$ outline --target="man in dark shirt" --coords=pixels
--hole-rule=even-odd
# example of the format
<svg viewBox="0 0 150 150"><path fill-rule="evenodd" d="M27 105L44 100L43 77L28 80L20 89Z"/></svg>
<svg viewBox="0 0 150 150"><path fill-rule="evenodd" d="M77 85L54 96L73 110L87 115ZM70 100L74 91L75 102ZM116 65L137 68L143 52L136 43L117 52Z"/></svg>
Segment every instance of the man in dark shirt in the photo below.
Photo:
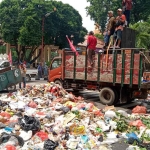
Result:
<svg viewBox="0 0 150 150"><path fill-rule="evenodd" d="M104 36L104 41L105 45L104 47L105 49L107 45L108 46L110 38L110 36L114 34L115 28L115 20L114 22L115 18L113 15L113 11L108 11L108 16L109 18L108 23L106 28L106 32Z"/></svg>
<svg viewBox="0 0 150 150"><path fill-rule="evenodd" d="M94 35L94 33L92 30L89 34L87 41L87 48L88 52L87 50L88 58L88 67L91 68L93 64L93 55L95 55L95 52L97 43L97 39Z"/></svg>
<svg viewBox="0 0 150 150"><path fill-rule="evenodd" d="M128 28L129 27L130 19L130 12L132 8L132 0L122 0L123 12L126 17L127 23Z"/></svg>

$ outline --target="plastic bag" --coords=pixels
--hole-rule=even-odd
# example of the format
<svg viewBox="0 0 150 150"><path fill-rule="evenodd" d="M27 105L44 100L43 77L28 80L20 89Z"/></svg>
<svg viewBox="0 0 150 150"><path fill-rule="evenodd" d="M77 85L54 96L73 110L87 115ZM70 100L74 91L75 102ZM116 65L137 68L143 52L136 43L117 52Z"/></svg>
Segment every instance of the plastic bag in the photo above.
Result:
<svg viewBox="0 0 150 150"><path fill-rule="evenodd" d="M44 141L48 139L48 134L42 131L38 132L37 131L36 135L41 138L42 141Z"/></svg>
<svg viewBox="0 0 150 150"><path fill-rule="evenodd" d="M107 112L106 110L104 117L107 118L117 118L117 116L115 112L110 110L108 110Z"/></svg>
<svg viewBox="0 0 150 150"><path fill-rule="evenodd" d="M64 114L68 113L70 110L70 108L68 107L62 107L61 110L61 112L62 110Z"/></svg>
<svg viewBox="0 0 150 150"><path fill-rule="evenodd" d="M104 116L104 114L99 110L95 110L94 113L94 115L99 116Z"/></svg>
<svg viewBox="0 0 150 150"><path fill-rule="evenodd" d="M128 137L128 143L131 144L133 144L136 140L136 142L140 142L140 141L136 134L134 133L130 133L125 135Z"/></svg>
<svg viewBox="0 0 150 150"><path fill-rule="evenodd" d="M59 145L58 142L54 142L54 141L48 139L48 141L47 139L44 143L44 150L55 150L55 148Z"/></svg>
<svg viewBox="0 0 150 150"><path fill-rule="evenodd" d="M41 124L40 126L40 121L37 119L33 117L30 117L25 115L23 119L19 118L18 121L19 124L23 130L27 131L32 130L32 131L36 131L40 130Z"/></svg>
<svg viewBox="0 0 150 150"><path fill-rule="evenodd" d="M0 141L0 145L4 143L8 142L11 137L15 137L18 141L18 143L21 147L22 146L24 145L24 141L21 137L14 134L8 134L4 132L2 134L1 132Z"/></svg>
<svg viewBox="0 0 150 150"><path fill-rule="evenodd" d="M15 146L11 145L7 145L5 146L6 150L16 150Z"/></svg>
<svg viewBox="0 0 150 150"><path fill-rule="evenodd" d="M147 110L146 107L142 106L135 106L137 107L133 108L132 113L145 114L146 114Z"/></svg>
<svg viewBox="0 0 150 150"><path fill-rule="evenodd" d="M1 111L0 116L4 117L8 119L10 119L11 115L7 112L2 112Z"/></svg>
<svg viewBox="0 0 150 150"><path fill-rule="evenodd" d="M91 112L93 111L93 109L94 105L92 103L88 103L85 108L87 110Z"/></svg>
<svg viewBox="0 0 150 150"><path fill-rule="evenodd" d="M72 133L72 134L76 136L81 135L85 135L85 126L79 126L75 124L74 123L71 127L70 125L70 130Z"/></svg>
<svg viewBox="0 0 150 150"><path fill-rule="evenodd" d="M80 110L81 109L85 109L85 105L86 104L82 103L78 105L78 109Z"/></svg>
<svg viewBox="0 0 150 150"><path fill-rule="evenodd" d="M37 104L33 101L32 101L27 105L32 108L36 108L37 106Z"/></svg>
<svg viewBox="0 0 150 150"><path fill-rule="evenodd" d="M141 126L145 127L145 126L142 122L141 120L137 120L129 123L131 124L129 125L134 126L140 128Z"/></svg>

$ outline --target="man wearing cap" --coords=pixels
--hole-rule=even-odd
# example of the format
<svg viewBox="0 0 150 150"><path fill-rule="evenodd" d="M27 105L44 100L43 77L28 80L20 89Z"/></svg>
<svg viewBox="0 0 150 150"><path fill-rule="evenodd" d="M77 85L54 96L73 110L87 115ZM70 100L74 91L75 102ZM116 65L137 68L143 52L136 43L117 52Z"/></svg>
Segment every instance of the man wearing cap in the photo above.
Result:
<svg viewBox="0 0 150 150"><path fill-rule="evenodd" d="M114 25L116 26L114 34L114 43L116 47L116 48L120 48L122 35L123 27L125 26L126 18L124 14L122 14L122 9L118 9L117 11L118 15L116 19L115 20L116 24ZM117 42L117 47L116 45Z"/></svg>
<svg viewBox="0 0 150 150"><path fill-rule="evenodd" d="M106 29L106 34L104 36L104 40L105 44L104 48L106 48L107 45L108 47L110 36L114 34L115 28L115 21L114 23L115 17L113 15L113 11L108 11L108 16L109 18L108 23Z"/></svg>
<svg viewBox="0 0 150 150"><path fill-rule="evenodd" d="M93 64L93 55L95 55L95 52L97 43L97 39L94 35L94 32L92 31L90 31L89 34L87 41L87 48L88 62L88 68L91 68Z"/></svg>
<svg viewBox="0 0 150 150"><path fill-rule="evenodd" d="M130 19L130 12L132 8L132 0L122 0L123 12L126 17L127 23L128 28L129 27Z"/></svg>

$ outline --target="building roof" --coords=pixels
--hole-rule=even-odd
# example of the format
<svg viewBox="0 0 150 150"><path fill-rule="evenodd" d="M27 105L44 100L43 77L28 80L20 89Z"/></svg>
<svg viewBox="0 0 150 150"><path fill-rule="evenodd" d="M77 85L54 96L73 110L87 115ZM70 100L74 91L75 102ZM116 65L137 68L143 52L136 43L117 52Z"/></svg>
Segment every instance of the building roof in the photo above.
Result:
<svg viewBox="0 0 150 150"><path fill-rule="evenodd" d="M95 47L99 48L103 48L104 45L104 41L101 40L97 38L97 46ZM86 47L87 45L87 41L88 35L85 36L85 41L83 42L78 44L78 46Z"/></svg>

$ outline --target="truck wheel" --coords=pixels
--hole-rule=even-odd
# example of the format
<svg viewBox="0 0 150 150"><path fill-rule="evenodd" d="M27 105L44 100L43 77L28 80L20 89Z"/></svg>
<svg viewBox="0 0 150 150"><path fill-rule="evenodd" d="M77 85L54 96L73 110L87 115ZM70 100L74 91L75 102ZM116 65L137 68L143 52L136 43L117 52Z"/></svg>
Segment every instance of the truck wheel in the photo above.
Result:
<svg viewBox="0 0 150 150"><path fill-rule="evenodd" d="M31 79L29 75L26 75L26 82L29 82Z"/></svg>
<svg viewBox="0 0 150 150"><path fill-rule="evenodd" d="M16 86L17 85L13 84L8 87L7 88L8 91L15 91L16 90Z"/></svg>
<svg viewBox="0 0 150 150"><path fill-rule="evenodd" d="M63 85L61 81L59 80L55 80L54 83L60 85L62 88L63 86Z"/></svg>
<svg viewBox="0 0 150 150"><path fill-rule="evenodd" d="M99 94L100 102L105 105L110 105L114 104L115 100L115 94L113 90L110 88L106 87L102 89Z"/></svg>

